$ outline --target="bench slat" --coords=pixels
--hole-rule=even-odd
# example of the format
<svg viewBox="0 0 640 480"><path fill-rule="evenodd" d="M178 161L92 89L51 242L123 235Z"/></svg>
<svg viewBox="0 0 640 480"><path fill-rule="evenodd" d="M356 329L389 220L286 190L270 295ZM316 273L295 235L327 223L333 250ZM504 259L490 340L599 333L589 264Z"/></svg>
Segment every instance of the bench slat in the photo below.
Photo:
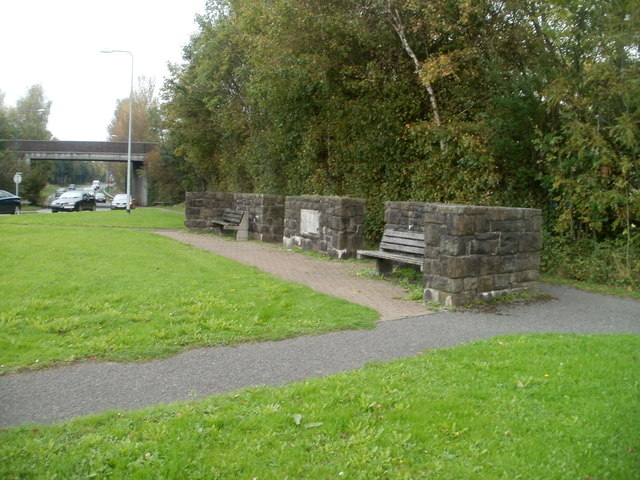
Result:
<svg viewBox="0 0 640 480"><path fill-rule="evenodd" d="M221 219L212 219L211 223L225 226L232 225L239 225L245 213L241 212L237 212L232 210L224 210L223 215Z"/></svg>
<svg viewBox="0 0 640 480"><path fill-rule="evenodd" d="M229 223L239 223L242 219L243 213L239 212L227 211L225 210L223 214L222 220Z"/></svg>
<svg viewBox="0 0 640 480"><path fill-rule="evenodd" d="M409 238L390 236L386 235L382 237L382 241L393 243L396 243L408 245L419 245L424 244L424 238L417 239L413 238Z"/></svg>
<svg viewBox="0 0 640 480"><path fill-rule="evenodd" d="M419 246L425 244L424 240L408 239L394 237L384 236L381 241L381 243L396 244L400 245L413 246Z"/></svg>
<svg viewBox="0 0 640 480"><path fill-rule="evenodd" d="M393 238L395 237L399 238L415 240L419 241L424 242L424 232L406 231L402 231L390 229L384 231L383 237L389 237Z"/></svg>
<svg viewBox="0 0 640 480"><path fill-rule="evenodd" d="M209 221L209 225L221 227L224 230L237 231L236 240L248 240L249 220L247 212L230 210L231 209L225 209L221 219L213 219Z"/></svg>
<svg viewBox="0 0 640 480"><path fill-rule="evenodd" d="M366 250L357 250L357 256L359 259L366 258L373 258L377 259L377 272L380 274L386 274L391 273L391 262L418 265L422 270L424 259L425 249L424 232L402 231L391 229L385 229L378 251Z"/></svg>
<svg viewBox="0 0 640 480"><path fill-rule="evenodd" d="M359 259L366 258L380 258L399 262L400 263L405 263L417 265L422 265L423 261L423 258L417 256L413 257L406 256L399 254L394 254L389 252L377 251L365 251L361 250L357 252Z"/></svg>
<svg viewBox="0 0 640 480"><path fill-rule="evenodd" d="M380 244L380 249L385 251L398 252L415 255L423 256L425 247L423 232L412 232L387 229L384 234Z"/></svg>
<svg viewBox="0 0 640 480"><path fill-rule="evenodd" d="M384 243L380 243L380 249L384 251L389 251L394 252L394 251L406 253L415 255L424 256L425 249L424 244L420 246L412 246L396 244Z"/></svg>

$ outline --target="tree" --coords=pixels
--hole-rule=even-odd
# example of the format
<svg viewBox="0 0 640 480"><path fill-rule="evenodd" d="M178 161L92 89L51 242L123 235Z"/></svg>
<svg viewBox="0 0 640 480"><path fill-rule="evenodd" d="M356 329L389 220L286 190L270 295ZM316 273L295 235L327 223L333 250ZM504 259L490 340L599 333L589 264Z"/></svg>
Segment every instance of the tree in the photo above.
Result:
<svg viewBox="0 0 640 480"><path fill-rule="evenodd" d="M639 6L634 2L583 2L565 0L547 2L539 7L537 31L545 40L547 54L554 60L554 75L544 90L544 102L549 116L548 121L538 130L538 145L541 156L540 165L544 168L555 205L555 231L574 241L585 237L602 241L624 239L626 246L626 267L631 270L631 252L639 237L634 223L640 218L640 76Z"/></svg>
<svg viewBox="0 0 640 480"><path fill-rule="evenodd" d="M138 86L134 89L133 94L132 131L132 141L137 142L154 142L159 140L160 135L159 114L158 116L159 106L158 100L155 96L155 82L143 76L138 78ZM108 127L109 139L112 141L128 142L130 98L118 100L116 106L113 119Z"/></svg>
<svg viewBox="0 0 640 480"><path fill-rule="evenodd" d="M155 82L143 76L138 78L138 84L133 93L132 129L131 136L133 142L158 142L162 140L162 131L159 101L155 94ZM128 142L129 135L130 98L118 100L113 118L108 128L109 137L110 141ZM161 158L156 155L152 155L147 160L147 167L146 171L148 176L150 192L149 199L154 201L154 194L162 189L156 188L155 183L172 181L177 183L175 176L171 180L167 173L167 168L153 168L153 164L162 162ZM112 170L116 183L124 185L126 176L126 165L119 165ZM156 173L163 171L162 175L156 177Z"/></svg>
<svg viewBox="0 0 640 480"><path fill-rule="evenodd" d="M47 129L47 125L51 104L47 98L41 85L33 85L27 91L25 95L18 100L15 107L6 107L3 100L4 95L0 95L0 138L8 140L49 140L53 137ZM51 166L48 162L35 162L28 164L14 151L5 148L0 154L0 188L10 191L14 190L13 176L17 170L23 172L23 183L21 189L21 196L34 203L40 203L40 193L46 185Z"/></svg>
<svg viewBox="0 0 640 480"><path fill-rule="evenodd" d="M630 253L638 210L638 61L638 5L628 0L464 0L347 0L271 0L211 0L199 22L200 29L185 49L184 64L175 66L163 89L165 126L175 144L176 160L187 188L302 194L346 195L364 197L379 208L370 228L380 228L382 200L395 199L544 207L549 228L560 234L595 236L599 240L626 238Z"/></svg>
<svg viewBox="0 0 640 480"><path fill-rule="evenodd" d="M536 45L527 17L517 14L519 6L478 0L461 3L447 0L426 3L409 0L311 1L278 0L267 4L254 0L209 3L209 14L200 19L201 30L185 51L186 64L173 70L173 77L165 85L167 127L179 138L181 156L200 181L217 189L251 189L282 193L320 193L394 197L411 196L418 199L483 203L530 201L540 189L535 180L536 163L531 140L540 103L535 94L538 86L531 79L535 66L528 58ZM426 52L422 58L415 52Z"/></svg>

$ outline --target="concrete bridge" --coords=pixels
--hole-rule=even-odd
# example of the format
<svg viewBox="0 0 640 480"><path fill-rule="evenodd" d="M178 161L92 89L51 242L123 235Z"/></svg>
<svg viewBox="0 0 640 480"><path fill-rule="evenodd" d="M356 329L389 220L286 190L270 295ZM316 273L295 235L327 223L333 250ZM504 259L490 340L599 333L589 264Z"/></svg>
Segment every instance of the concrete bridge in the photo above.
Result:
<svg viewBox="0 0 640 480"><path fill-rule="evenodd" d="M98 142L76 141L38 141L24 140L18 141L8 140L2 142L5 149L20 154L28 161L48 160L53 161L92 161L115 162L128 162L128 142ZM132 180L131 190L132 197L136 198L139 205L146 206L148 189L146 176L140 174L140 170L144 167L144 160L149 153L157 149L158 143L150 143L134 142L131 144Z"/></svg>

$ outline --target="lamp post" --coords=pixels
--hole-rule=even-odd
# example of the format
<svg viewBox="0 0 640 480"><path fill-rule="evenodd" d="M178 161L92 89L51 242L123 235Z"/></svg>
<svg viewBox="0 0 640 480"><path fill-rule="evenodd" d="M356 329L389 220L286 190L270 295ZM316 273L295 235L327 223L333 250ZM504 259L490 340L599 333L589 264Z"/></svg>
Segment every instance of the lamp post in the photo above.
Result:
<svg viewBox="0 0 640 480"><path fill-rule="evenodd" d="M130 85L129 108L128 144L127 169L127 185L126 189L127 199L127 203L126 208L127 214L131 214L131 157L132 135L132 122L133 100L133 74L134 56L130 51L124 50L117 50L110 49L106 50L102 50L101 53L127 53L131 58L131 72Z"/></svg>

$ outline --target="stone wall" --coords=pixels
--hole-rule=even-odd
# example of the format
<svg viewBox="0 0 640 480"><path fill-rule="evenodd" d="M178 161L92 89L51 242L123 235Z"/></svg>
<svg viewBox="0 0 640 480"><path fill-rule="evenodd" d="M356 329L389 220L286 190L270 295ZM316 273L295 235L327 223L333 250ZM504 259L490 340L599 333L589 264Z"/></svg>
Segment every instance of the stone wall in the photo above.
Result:
<svg viewBox="0 0 640 480"><path fill-rule="evenodd" d="M185 199L186 208L185 209L185 227L188 229L206 231L210 231L209 221L216 218L221 218L222 214L225 209L235 209L234 194L230 193L214 192L187 192Z"/></svg>
<svg viewBox="0 0 640 480"><path fill-rule="evenodd" d="M426 249L424 266L425 280L424 299L454 306L507 293L517 293L534 288L539 275L542 218L541 211L536 209L470 206L438 204L425 204L424 227Z"/></svg>
<svg viewBox="0 0 640 480"><path fill-rule="evenodd" d="M213 231L209 223L212 219L221 218L225 209L247 211L249 215L249 238L261 241L278 243L282 241L284 220L284 197L279 195L214 192L186 192L186 212L185 227L192 230L207 231Z"/></svg>
<svg viewBox="0 0 640 480"><path fill-rule="evenodd" d="M333 258L344 259L355 257L357 250L363 248L364 242L364 223L366 212L366 201L362 199L355 199L340 197L299 196L295 197L286 197L285 204L284 232L283 243L287 248L297 248L324 253Z"/></svg>
<svg viewBox="0 0 640 480"><path fill-rule="evenodd" d="M423 202L389 201L385 203L385 228L404 231L414 231L419 232L424 231L424 217L427 204Z"/></svg>
<svg viewBox="0 0 640 480"><path fill-rule="evenodd" d="M424 300L455 306L508 293L517 293L535 288L539 273L542 219L540 210L520 208L487 207L414 202L385 202L385 227L399 230L424 232L425 243L424 276ZM320 197L316 196L284 197L276 195L189 192L186 196L186 216L185 225L188 229L210 231L209 220L222 217L224 209L249 211L249 238L269 242L282 242L287 247L319 252L338 259L353 258L364 245L365 200L339 197Z"/></svg>
<svg viewBox="0 0 640 480"><path fill-rule="evenodd" d="M249 211L249 238L260 241L281 243L283 237L284 223L284 213L285 197L280 195L266 194L244 194L240 193L235 195L236 210Z"/></svg>

